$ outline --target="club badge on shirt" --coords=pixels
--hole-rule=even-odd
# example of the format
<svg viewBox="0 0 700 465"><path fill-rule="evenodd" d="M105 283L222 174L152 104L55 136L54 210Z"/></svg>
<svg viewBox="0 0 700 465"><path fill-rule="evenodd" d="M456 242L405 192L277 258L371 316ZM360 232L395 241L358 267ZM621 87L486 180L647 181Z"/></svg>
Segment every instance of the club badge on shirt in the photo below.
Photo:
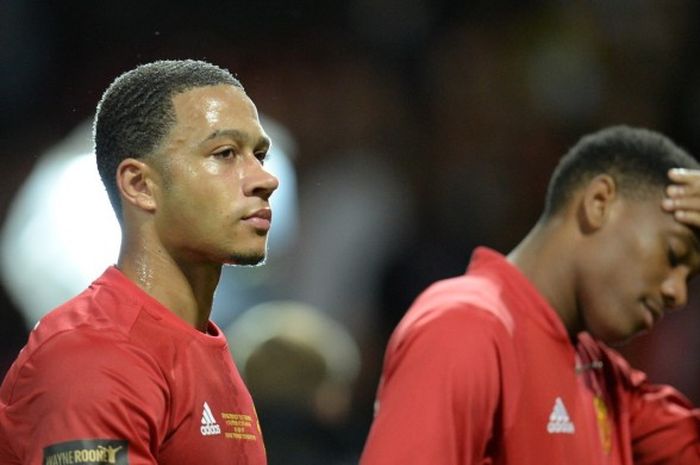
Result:
<svg viewBox="0 0 700 465"><path fill-rule="evenodd" d="M608 414L607 407L604 400L598 395L596 395L593 400L598 424L600 437L602 446L605 453L609 454L612 448L612 433L610 424L608 420Z"/></svg>
<svg viewBox="0 0 700 465"><path fill-rule="evenodd" d="M104 439L82 439L54 444L44 448L44 454L43 465L129 465L128 454L128 444L126 440Z"/></svg>

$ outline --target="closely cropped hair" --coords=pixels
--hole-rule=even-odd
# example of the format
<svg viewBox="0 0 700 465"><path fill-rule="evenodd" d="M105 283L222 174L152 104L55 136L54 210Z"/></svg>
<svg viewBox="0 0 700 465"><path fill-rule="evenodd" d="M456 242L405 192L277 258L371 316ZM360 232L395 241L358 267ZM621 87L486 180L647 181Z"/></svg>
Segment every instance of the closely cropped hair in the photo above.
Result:
<svg viewBox="0 0 700 465"><path fill-rule="evenodd" d="M172 97L177 94L194 88L224 84L242 88L241 83L228 71L205 61L185 60L155 61L142 65L117 77L104 93L98 105L93 129L97 167L117 216L121 221L121 203L116 181L116 171L119 164L126 158L143 158L149 156L165 138L175 121L175 114Z"/></svg>
<svg viewBox="0 0 700 465"><path fill-rule="evenodd" d="M597 175L604 174L612 176L621 195L643 198L655 189L661 189L670 184L667 173L672 168L699 169L700 164L684 150L676 145L667 137L651 130L624 126L613 126L583 137L561 159L552 176L548 187L543 218L546 219L558 213L569 201L576 190L584 185Z"/></svg>

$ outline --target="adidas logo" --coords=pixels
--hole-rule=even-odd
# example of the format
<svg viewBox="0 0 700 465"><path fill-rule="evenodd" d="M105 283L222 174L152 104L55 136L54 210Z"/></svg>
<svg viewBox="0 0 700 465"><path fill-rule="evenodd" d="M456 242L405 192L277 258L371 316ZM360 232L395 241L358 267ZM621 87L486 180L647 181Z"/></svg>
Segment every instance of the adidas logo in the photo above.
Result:
<svg viewBox="0 0 700 465"><path fill-rule="evenodd" d="M547 425L547 431L551 434L572 434L576 431L574 425L570 418L562 400L561 397L557 397L552 411L549 417L549 421Z"/></svg>
<svg viewBox="0 0 700 465"><path fill-rule="evenodd" d="M207 402L204 402L202 416L201 420L202 426L200 427L200 431L203 436L208 436L221 434L221 430L219 425L217 423Z"/></svg>

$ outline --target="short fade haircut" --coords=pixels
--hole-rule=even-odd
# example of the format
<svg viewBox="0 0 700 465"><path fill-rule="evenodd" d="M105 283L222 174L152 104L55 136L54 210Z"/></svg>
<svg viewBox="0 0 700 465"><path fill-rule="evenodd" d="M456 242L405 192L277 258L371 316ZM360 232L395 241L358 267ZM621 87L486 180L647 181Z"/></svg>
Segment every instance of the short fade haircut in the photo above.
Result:
<svg viewBox="0 0 700 465"><path fill-rule="evenodd" d="M550 179L542 218L547 219L560 212L571 199L575 191L599 174L609 174L615 181L618 191L622 196L643 199L672 183L668 177L668 171L673 168L699 169L700 164L691 156L667 137L651 130L620 125L607 128L583 137L563 156Z"/></svg>
<svg viewBox="0 0 700 465"><path fill-rule="evenodd" d="M243 89L242 85L229 71L207 62L194 60L164 60L141 65L117 77L105 91L97 107L93 130L96 159L98 170L118 219L122 220L121 202L116 180L116 169L125 158L145 158L152 154L163 141L176 121L175 111L172 99L175 95L194 88L219 85L229 85Z"/></svg>

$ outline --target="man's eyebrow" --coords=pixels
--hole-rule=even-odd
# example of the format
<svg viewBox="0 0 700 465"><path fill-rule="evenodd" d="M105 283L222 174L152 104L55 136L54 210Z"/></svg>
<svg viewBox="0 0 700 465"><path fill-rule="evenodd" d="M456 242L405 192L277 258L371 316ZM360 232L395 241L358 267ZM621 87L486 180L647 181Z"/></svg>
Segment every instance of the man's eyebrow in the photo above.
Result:
<svg viewBox="0 0 700 465"><path fill-rule="evenodd" d="M254 140L248 132L247 132L236 129L225 129L221 130L216 130L210 134L200 142L200 145L208 141L218 137L228 137L244 144L250 144ZM267 149L270 147L271 143L270 139L265 136L260 136L255 142L254 147L257 149Z"/></svg>
<svg viewBox="0 0 700 465"><path fill-rule="evenodd" d="M698 236L700 233L697 229L693 228L692 227L692 231L690 235L690 241L696 253L700 255L700 240Z"/></svg>
<svg viewBox="0 0 700 465"><path fill-rule="evenodd" d="M694 260L690 264L694 269L692 275L697 276L700 272L700 263L698 263L698 257L700 257L700 240L698 236L700 233L695 227L691 228L691 233L687 236L690 243L692 249L691 256L694 256Z"/></svg>
<svg viewBox="0 0 700 465"><path fill-rule="evenodd" d="M685 233L676 233L680 238L690 244L693 251L696 255L700 256L700 241L699 234L700 236L700 231L695 228L689 227L690 231Z"/></svg>

